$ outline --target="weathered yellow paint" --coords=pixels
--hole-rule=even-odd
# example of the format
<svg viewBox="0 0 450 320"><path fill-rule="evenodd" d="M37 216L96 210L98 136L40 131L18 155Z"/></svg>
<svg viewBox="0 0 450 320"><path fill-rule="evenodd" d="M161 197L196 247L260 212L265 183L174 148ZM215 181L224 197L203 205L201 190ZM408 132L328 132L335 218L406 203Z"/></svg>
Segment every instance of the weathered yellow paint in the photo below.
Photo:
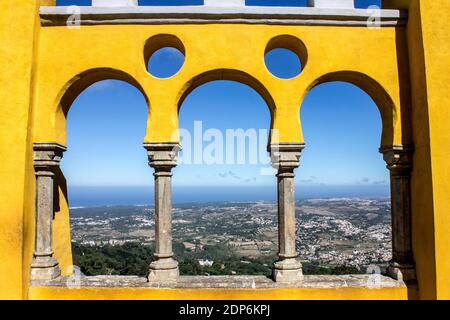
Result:
<svg viewBox="0 0 450 320"><path fill-rule="evenodd" d="M408 296L406 287L399 287L376 289L350 287L335 289L294 288L260 289L255 290L251 289L160 289L138 288L82 288L78 289L72 288L48 287L31 287L29 298L37 300L54 299L59 299L63 300L72 299L107 300L119 299L148 300L249 300L407 300Z"/></svg>
<svg viewBox="0 0 450 320"><path fill-rule="evenodd" d="M65 117L73 101L81 91L98 80L119 79L135 85L147 99L149 110L146 134L142 141L151 142L178 141L178 108L188 93L205 82L221 79L239 81L252 87L262 95L271 111L273 129L278 129L279 136L272 142L303 142L299 110L304 97L312 87L323 82L339 80L356 84L368 93L378 105L383 121L382 145L415 143L415 150L412 184L413 246L418 278L417 293L410 287L409 298L434 299L450 299L450 253L447 248L450 243L450 157L449 144L450 104L448 94L450 78L450 39L448 27L450 4L449 0L385 0L384 4L392 7L409 9L408 27L386 27L379 29L360 27L249 25L234 24L182 25L133 25L85 26L78 29L39 26L38 5L54 5L54 0L24 0L20 1L0 1L0 163L0 298L21 299L135 298L152 299L204 298L323 299L406 299L406 288L372 290L367 288L238 290L220 289L187 290L114 288L88 288L76 289L29 286L29 270L34 246L35 188L32 146L33 142L53 142L66 143ZM70 273L71 260L69 214L66 199L66 184L61 174L59 188L59 205L54 222L54 252L65 275ZM289 80L277 79L264 66L264 53L274 45L286 46L296 51L306 64L301 75ZM153 50L166 45L178 46L186 55L185 63L179 73L167 79L157 79L146 71L146 61Z"/></svg>
<svg viewBox="0 0 450 320"><path fill-rule="evenodd" d="M0 80L0 107L1 111L0 122L0 174L1 178L0 189L0 298L20 299L26 296L24 290L27 286L28 279L24 272L31 258L29 249L32 238L32 227L28 228L24 225L24 217L31 221L34 208L34 198L28 196L34 194L31 153L32 133L31 112L32 90L32 70L35 59L34 45L36 37L35 28L37 20L37 1L22 1L15 3L8 1L0 1L0 59L1 63Z"/></svg>

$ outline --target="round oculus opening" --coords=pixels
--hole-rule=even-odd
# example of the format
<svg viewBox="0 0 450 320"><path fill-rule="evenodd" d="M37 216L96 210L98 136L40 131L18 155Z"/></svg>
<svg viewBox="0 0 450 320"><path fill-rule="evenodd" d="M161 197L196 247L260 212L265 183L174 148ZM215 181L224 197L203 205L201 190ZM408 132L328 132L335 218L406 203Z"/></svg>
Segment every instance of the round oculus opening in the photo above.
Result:
<svg viewBox="0 0 450 320"><path fill-rule="evenodd" d="M155 77L160 78L168 78L173 76L178 73L184 64L185 58L185 50L181 41L176 37L172 35L158 35L149 39L146 44L144 52L148 72Z"/></svg>
<svg viewBox="0 0 450 320"><path fill-rule="evenodd" d="M307 53L306 48L301 40L289 35L281 35L270 40L266 48L264 58L266 67L272 75L278 78L285 79L290 79L299 75L305 67L307 59Z"/></svg>

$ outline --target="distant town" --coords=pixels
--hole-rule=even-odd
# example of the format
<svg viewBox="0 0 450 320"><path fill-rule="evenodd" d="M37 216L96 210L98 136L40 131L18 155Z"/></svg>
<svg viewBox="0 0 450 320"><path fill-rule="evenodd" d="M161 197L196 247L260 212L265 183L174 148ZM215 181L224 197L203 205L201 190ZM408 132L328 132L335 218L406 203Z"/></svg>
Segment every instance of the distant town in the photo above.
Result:
<svg viewBox="0 0 450 320"><path fill-rule="evenodd" d="M173 213L174 252L180 264L180 273L194 274L265 274L270 272L272 262L276 260L277 246L277 208L274 202L259 201L261 202L233 202L184 204L175 206ZM382 199L335 198L337 199L310 199L297 202L297 246L305 273L365 273L368 266L376 265L384 269L391 257L390 199ZM141 246L150 250L137 250L136 252L148 252L141 260L148 261L151 257L154 235L154 207L144 206L104 206L85 208L71 208L71 220L72 240L74 244L74 259L80 266L83 272L97 274L102 272L122 274L130 271L121 271L114 267L93 269L91 265L99 265L88 260L89 255L95 248L95 255L114 252L114 248L132 245L134 251L136 246ZM134 268L124 268L121 261L121 269L129 270ZM110 261L111 257L99 261Z"/></svg>

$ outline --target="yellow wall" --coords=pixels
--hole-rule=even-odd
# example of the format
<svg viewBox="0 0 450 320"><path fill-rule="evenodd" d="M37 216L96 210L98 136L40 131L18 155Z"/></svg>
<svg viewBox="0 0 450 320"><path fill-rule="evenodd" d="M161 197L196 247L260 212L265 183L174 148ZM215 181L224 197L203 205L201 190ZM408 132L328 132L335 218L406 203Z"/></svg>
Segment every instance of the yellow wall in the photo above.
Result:
<svg viewBox="0 0 450 320"><path fill-rule="evenodd" d="M448 164L450 160L450 150L446 147L450 142L449 126L450 120L448 90L450 78L450 37L448 27L450 15L450 2L446 0L421 1L417 0L385 0L383 4L398 8L405 8L409 10L409 20L407 30L409 60L411 79L411 97L412 105L411 114L413 133L413 139L415 146L414 169L412 179L412 204L413 246L419 285L419 297L425 299L450 299L450 255L447 248L450 243L450 172Z"/></svg>
<svg viewBox="0 0 450 320"><path fill-rule="evenodd" d="M322 77L332 73L329 80L355 80L366 89L373 89L372 96L378 101L384 120L383 145L389 145L402 142L402 131L399 82L408 83L406 75L399 72L396 59L406 60L406 48L397 52L395 41L404 36L404 30L393 28L371 30L364 27L326 27L243 25L192 25L188 27L179 25L157 26L122 25L118 26L86 26L74 31L65 27L48 27L41 30L36 113L36 141L55 141L65 144L65 113L57 107L63 95L67 92L69 104L87 84L108 77L114 77L128 81L138 86L149 100L149 112L146 141L177 141L178 137L173 135L178 125L178 103L185 92L191 90L192 79L209 71L210 80L222 78L241 80L255 87L266 99L269 106L273 105L273 128L280 130L280 142L303 142L299 116L299 108L303 98L311 87ZM308 61L301 75L288 81L276 78L265 68L264 54L267 43L274 37L281 34L290 34L302 40L308 49ZM168 79L158 79L148 74L144 59L144 45L149 38L160 33L175 35L184 43L186 54L185 64L178 74ZM219 69L238 70L248 75L244 77L236 72L210 72ZM115 75L110 69L126 73ZM97 67L109 69L94 72ZM270 96L265 96L264 90L269 92Z"/></svg>
<svg viewBox="0 0 450 320"><path fill-rule="evenodd" d="M32 135L31 106L33 98L31 92L35 58L35 47L37 15L37 1L0 1L0 57L1 65L0 78L0 175L1 179L0 186L0 298L7 298L20 299L24 296L23 284L28 282L27 276L23 277L30 257L28 253L25 258L24 251L29 253L33 235L32 227L28 228L24 225L24 216L31 222L34 203L32 195L34 193L31 144L33 139Z"/></svg>
<svg viewBox="0 0 450 320"><path fill-rule="evenodd" d="M450 299L450 254L449 250L450 238L450 150L450 132L449 128L450 120L450 100L449 96L450 76L450 33L448 27L448 21L450 21L450 2L445 0L439 1L421 1L420 9L422 32L425 76L426 80L426 99L429 121L429 134L431 158L433 200L434 210L435 257L436 271L436 298L441 299Z"/></svg>
<svg viewBox="0 0 450 320"><path fill-rule="evenodd" d="M255 290L251 289L162 289L140 288L83 288L79 289L71 288L49 287L33 287L30 291L29 299L37 300L56 299L66 300L71 299L108 300L120 299L147 300L248 300L408 300L408 295L405 287L399 287L375 289L352 287L334 289L316 288L295 288L259 289Z"/></svg>
<svg viewBox="0 0 450 320"><path fill-rule="evenodd" d="M450 217L449 213L450 175L450 135L448 131L450 116L448 96L450 39L447 24L450 12L448 0L421 1L417 0L385 0L386 4L409 9L408 27L387 27L375 30L364 27L236 25L152 25L86 26L76 29L61 27L40 27L38 19L38 0L0 1L0 109L0 177L0 298L26 298L29 290L29 270L34 244L34 181L32 142L58 142L65 145L65 116L74 98L87 86L97 81L110 78L124 80L136 86L146 96L149 106L147 132L142 141L153 142L177 141L178 109L180 102L192 89L206 81L225 79L240 81L252 86L263 96L271 110L273 128L279 129L279 142L303 142L299 111L303 98L312 87L322 82L340 80L355 83L368 92L379 106L383 121L382 145L414 143L416 149L412 182L413 243L417 269L419 299L450 298L450 255L446 249L450 243ZM302 73L294 79L284 80L273 77L264 65L264 53L270 40L279 35L289 35L301 40L307 50L307 62ZM156 47L173 42L170 37L162 36L147 42L150 38L160 34L171 34L181 41L186 56L185 64L178 74L168 79L158 79L147 73L145 57ZM54 252L65 274L70 272L71 260L69 215L64 180L61 175L59 208L54 221ZM327 298L371 298L373 291L358 289L347 291L310 291L303 289L296 293L298 298L308 297ZM32 288L29 298L50 298L56 295L65 298L91 297L97 293L93 288L76 291L51 288ZM131 289L113 288L102 291L100 297L148 297L158 293ZM382 292L384 298L405 298L405 289ZM159 294L177 298L185 292L168 290ZM284 291L277 289L266 297L284 297ZM54 5L54 0L40 0L41 4ZM211 291L211 296L227 293ZM305 52L298 53L305 58Z"/></svg>

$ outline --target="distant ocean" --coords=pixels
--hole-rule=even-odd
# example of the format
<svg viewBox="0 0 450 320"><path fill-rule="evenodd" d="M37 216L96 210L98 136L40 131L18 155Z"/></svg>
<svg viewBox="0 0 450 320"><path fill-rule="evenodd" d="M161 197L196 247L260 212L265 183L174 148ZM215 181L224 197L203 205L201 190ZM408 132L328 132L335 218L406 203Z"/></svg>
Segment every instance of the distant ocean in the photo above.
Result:
<svg viewBox="0 0 450 320"><path fill-rule="evenodd" d="M154 202L153 187L69 187L68 193L70 207L83 207L98 206L121 205L152 205ZM188 203L216 202L235 201L276 201L276 184L272 187L173 187L173 204ZM369 198L380 198L389 196L389 186L384 185L362 186L305 186L296 188L296 199L321 198L350 197Z"/></svg>

